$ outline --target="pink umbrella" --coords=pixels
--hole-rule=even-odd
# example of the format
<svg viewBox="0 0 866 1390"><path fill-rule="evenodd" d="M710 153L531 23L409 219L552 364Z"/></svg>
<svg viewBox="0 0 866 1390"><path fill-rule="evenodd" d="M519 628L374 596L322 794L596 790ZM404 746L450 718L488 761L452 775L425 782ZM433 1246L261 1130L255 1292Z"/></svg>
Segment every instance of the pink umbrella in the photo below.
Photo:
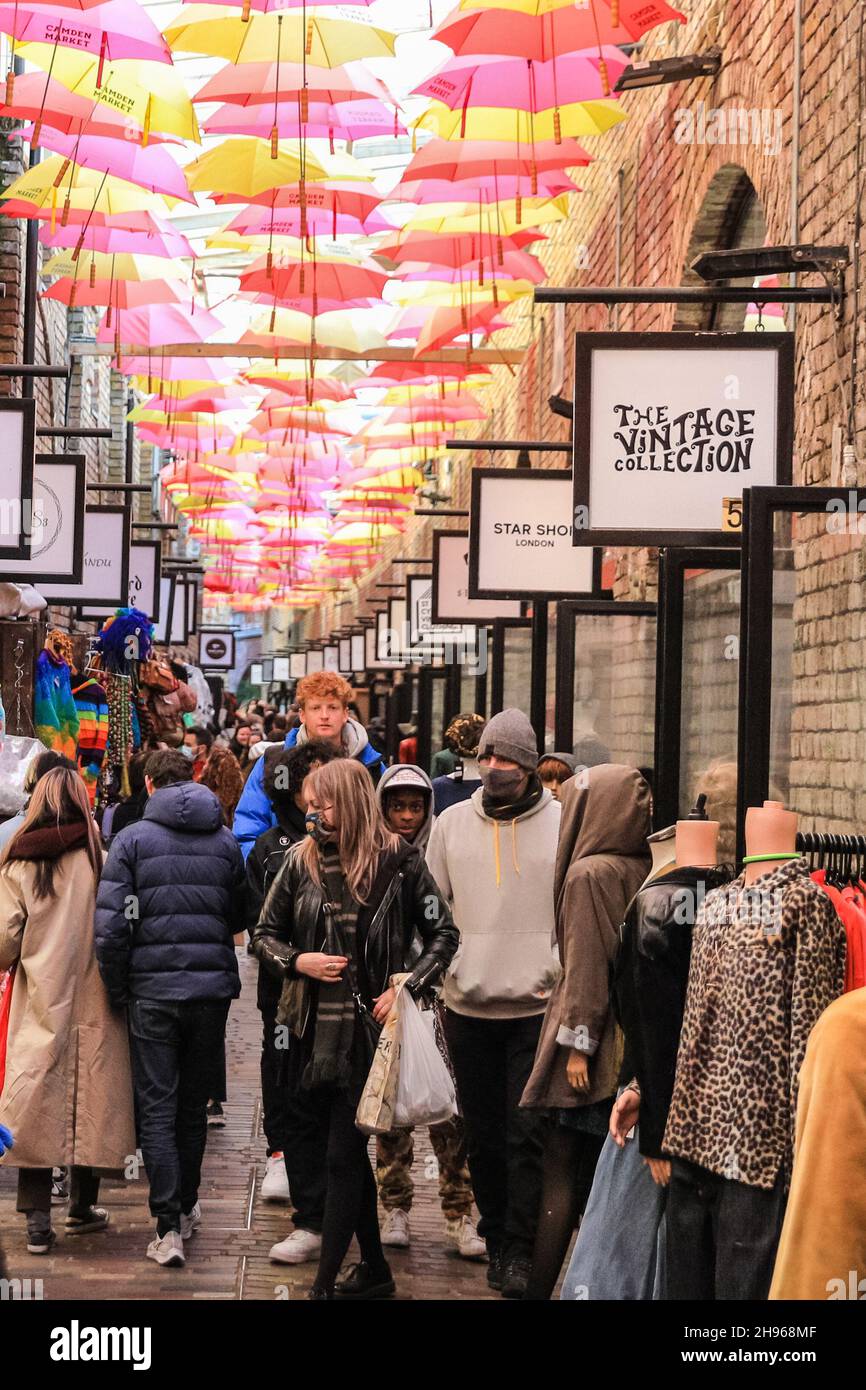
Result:
<svg viewBox="0 0 866 1390"><path fill-rule="evenodd" d="M224 230L247 236L299 237L301 228L301 207L282 208L273 214L271 209L250 204L234 217ZM306 209L306 224L309 235L335 236L345 234L368 235L377 232L394 232L394 226L387 222L377 210L373 210L361 221L357 216L308 205ZM306 187L312 189L314 184Z"/></svg>
<svg viewBox="0 0 866 1390"><path fill-rule="evenodd" d="M630 61L619 48L608 43L606 47L561 53L552 61L538 62L526 57L483 56L475 55L449 59L429 78L413 91L413 95L424 96L442 103L452 110L470 107L505 108L536 112L557 108L561 105L606 98L610 90L600 72L600 64L605 65L612 84Z"/></svg>
<svg viewBox="0 0 866 1390"><path fill-rule="evenodd" d="M228 63L203 85L192 99L194 103L223 102L243 106L267 105L272 114L274 99L298 102L300 93L304 91L306 101L334 103L366 97L388 102L391 95L382 82L359 64L353 65L355 70L339 66L329 69L289 62L279 62Z"/></svg>
<svg viewBox="0 0 866 1390"><path fill-rule="evenodd" d="M281 138L296 138L304 134L307 138L337 139L354 141L377 136L406 135L406 128L394 110L381 101L369 99L335 103L309 102L306 121L301 123L298 101L279 101L276 107L252 106L222 105L202 125L203 131L214 136L234 134L270 138L273 127L277 126Z"/></svg>
<svg viewBox="0 0 866 1390"><path fill-rule="evenodd" d="M476 178L458 181L427 178L398 183L388 196L389 200L420 204L427 206L442 202L458 202L491 204L511 199L530 196L530 176L504 175L480 179ZM563 193L583 191L564 172L556 170L537 174L535 196L554 197Z"/></svg>
<svg viewBox="0 0 866 1390"><path fill-rule="evenodd" d="M97 342L121 341L132 343L144 343L156 348L172 343L190 343L203 341L224 329L223 321L201 307L191 311L177 305L150 305L130 310L121 310L115 314L113 326L109 328L102 322L97 332ZM197 375L198 364L187 363L194 367Z"/></svg>
<svg viewBox="0 0 866 1390"><path fill-rule="evenodd" d="M505 251L501 261L494 259L492 273L497 280L526 280L534 284L540 284L548 274L537 257L528 252L516 250ZM478 276L476 264L468 264L457 268L425 263L407 262L400 267L400 279L408 282L419 281L432 281L455 284L472 281Z"/></svg>
<svg viewBox="0 0 866 1390"><path fill-rule="evenodd" d="M459 337L468 333L482 331L487 334L507 325L507 321L499 319L497 305L489 304L469 311L448 307L434 309L419 336L414 355L419 357L424 353L452 343Z"/></svg>
<svg viewBox="0 0 866 1390"><path fill-rule="evenodd" d="M40 147L51 150L76 164L110 174L136 184L146 190L195 204L196 199L190 192L182 170L166 148L156 145L144 148L137 144L104 136L64 134L43 125L40 137ZM34 127L27 127L20 132L23 139L30 140Z"/></svg>
<svg viewBox="0 0 866 1390"><path fill-rule="evenodd" d="M81 226L71 225L64 227L58 226L52 235L47 225L40 230L39 238L41 243L57 248L73 248L82 243L82 248L108 253L136 253L171 258L181 257L193 259L195 254L188 240L178 233L159 230L147 232L123 230L113 226L91 226L81 235Z"/></svg>
<svg viewBox="0 0 866 1390"><path fill-rule="evenodd" d="M193 379L201 381L211 380L218 381L232 374L241 365L239 361L234 363L222 358L192 358L165 355L159 349L150 355L122 357L118 370L129 376L137 375L150 379L148 390L153 391L159 382Z"/></svg>
<svg viewBox="0 0 866 1390"><path fill-rule="evenodd" d="M98 56L100 60L96 85L101 86L102 66L106 60L135 59L171 63L172 57L169 45L144 8L134 0L103 0L92 5L79 18L62 12L66 7L63 2L46 4L26 0L26 3L0 5L0 31L13 37L18 42L33 42L72 48Z"/></svg>

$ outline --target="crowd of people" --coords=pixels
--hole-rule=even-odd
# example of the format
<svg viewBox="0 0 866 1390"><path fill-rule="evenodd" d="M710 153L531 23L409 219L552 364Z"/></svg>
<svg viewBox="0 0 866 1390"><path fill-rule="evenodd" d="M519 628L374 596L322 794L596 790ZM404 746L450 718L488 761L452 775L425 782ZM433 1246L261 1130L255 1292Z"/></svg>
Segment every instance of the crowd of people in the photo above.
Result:
<svg viewBox="0 0 866 1390"><path fill-rule="evenodd" d="M395 1005L395 975L418 1004L434 1010L459 1101L459 1112L429 1129L438 1170L444 1238L462 1258L486 1263L487 1284L507 1299L550 1300L579 1227L562 1297L666 1297L662 1217L672 1166L662 1145L689 965L665 959L667 1008L651 1026L666 1031L667 1072L661 1079L642 1055L629 951L654 955L628 936L655 860L650 785L641 770L612 762L581 766L571 752L539 752L531 721L518 709L456 717L431 775L415 763L387 763L352 708L352 688L336 673L305 676L286 716L257 704L225 710L212 728L187 727L179 744L137 754L130 769L130 794L95 823L77 765L50 751L32 764L27 809L0 828L0 970L14 970L0 1116L0 1139L15 1167L29 1253L46 1255L55 1243L51 1194L66 1196L65 1236L106 1231L112 1218L99 1201L100 1174L120 1172L140 1147L155 1227L145 1255L162 1267L184 1265L203 1219L198 1193L209 1124L220 1124L226 1094L225 1037L229 1009L241 990L237 950L247 949L258 961L257 1004L262 1020L261 1099L267 1153L262 1198L292 1205L291 1225L269 1252L275 1264L310 1264L311 1300L384 1298L396 1291L387 1251L410 1245L414 1147L411 1128L395 1128L371 1141L354 1122L380 1032ZM354 1237L360 1258L343 1268Z"/></svg>

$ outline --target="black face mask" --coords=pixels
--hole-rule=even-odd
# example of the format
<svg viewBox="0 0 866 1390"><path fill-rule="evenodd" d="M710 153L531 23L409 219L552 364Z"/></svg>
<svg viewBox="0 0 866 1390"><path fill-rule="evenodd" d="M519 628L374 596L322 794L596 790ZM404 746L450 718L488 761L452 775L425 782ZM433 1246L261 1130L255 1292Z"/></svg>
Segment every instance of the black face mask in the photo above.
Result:
<svg viewBox="0 0 866 1390"><path fill-rule="evenodd" d="M305 827L307 832L316 843L323 844L333 839L335 833L333 828L323 823L319 812L307 812L305 820Z"/></svg>
<svg viewBox="0 0 866 1390"><path fill-rule="evenodd" d="M492 768L480 763L479 769L483 787L488 796L495 799L510 800L518 796L526 779L526 771L521 768L510 769Z"/></svg>

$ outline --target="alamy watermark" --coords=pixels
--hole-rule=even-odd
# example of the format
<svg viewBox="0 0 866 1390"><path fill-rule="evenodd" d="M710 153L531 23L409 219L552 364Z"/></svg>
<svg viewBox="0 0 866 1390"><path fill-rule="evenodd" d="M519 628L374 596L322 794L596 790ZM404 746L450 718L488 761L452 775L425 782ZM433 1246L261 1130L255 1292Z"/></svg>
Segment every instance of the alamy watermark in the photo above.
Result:
<svg viewBox="0 0 866 1390"><path fill-rule="evenodd" d="M709 107L702 99L690 107L679 107L674 111L675 124L673 138L676 144L721 145L751 145L770 155L778 155L782 145L782 114L779 108Z"/></svg>

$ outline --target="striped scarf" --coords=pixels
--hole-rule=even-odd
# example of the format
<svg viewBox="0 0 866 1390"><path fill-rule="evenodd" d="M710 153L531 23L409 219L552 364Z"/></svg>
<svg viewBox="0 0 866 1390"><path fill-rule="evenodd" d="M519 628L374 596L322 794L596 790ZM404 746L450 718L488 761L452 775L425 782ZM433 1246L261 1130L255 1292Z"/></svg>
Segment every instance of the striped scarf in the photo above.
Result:
<svg viewBox="0 0 866 1390"><path fill-rule="evenodd" d="M336 844L326 843L318 847L320 875L325 899L326 938L325 953L349 957L350 963L339 982L333 984L319 983L312 1057L303 1072L302 1087L308 1091L324 1085L348 1087L351 1076L351 1055L357 1018L352 982L356 979L358 902L352 897L343 875Z"/></svg>

